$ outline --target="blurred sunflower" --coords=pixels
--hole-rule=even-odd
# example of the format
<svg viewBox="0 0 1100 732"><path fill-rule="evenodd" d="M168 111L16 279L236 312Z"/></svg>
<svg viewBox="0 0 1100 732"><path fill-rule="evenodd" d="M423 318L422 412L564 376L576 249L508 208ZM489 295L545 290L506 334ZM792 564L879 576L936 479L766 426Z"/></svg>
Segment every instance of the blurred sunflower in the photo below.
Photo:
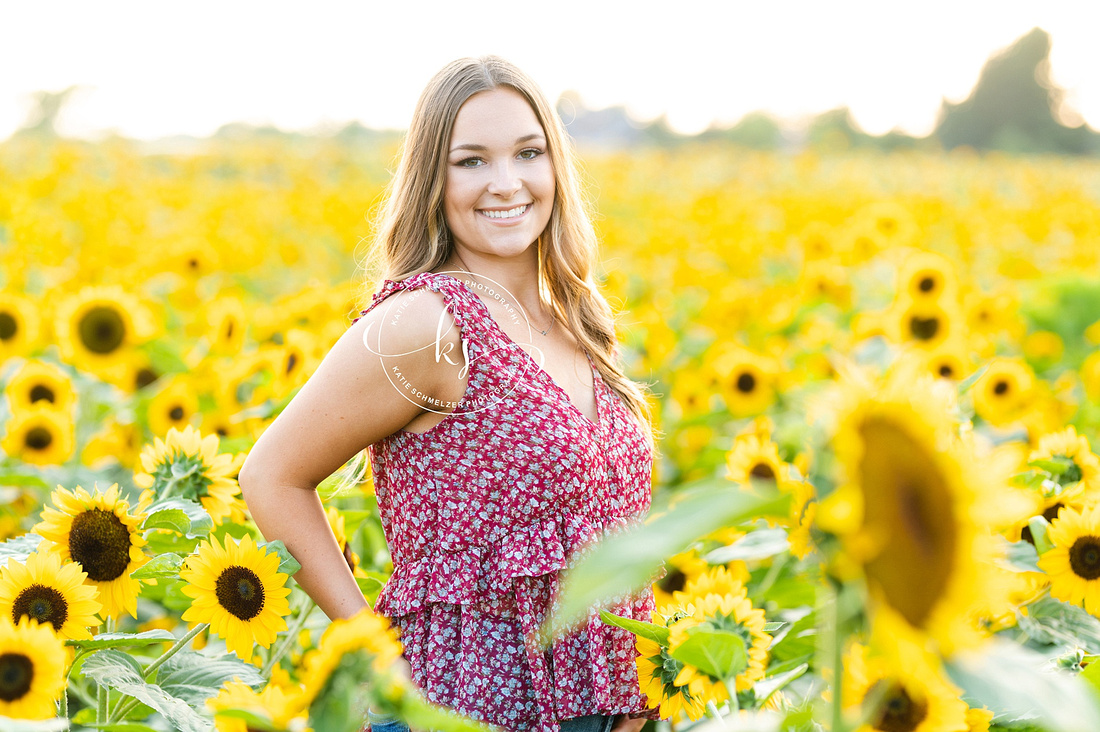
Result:
<svg viewBox="0 0 1100 732"><path fill-rule="evenodd" d="M131 573L150 560L141 548L146 544L139 529L143 515L130 515L128 502L120 498L118 484L113 484L105 494L95 486L94 496L78 485L72 492L59 487L50 497L56 508L46 507L41 514L42 521L34 526L33 531L53 543L49 548L65 560L76 562L87 575L85 582L98 588L98 598L103 607L103 617L115 618L125 612L136 618L136 598L140 591L140 582L129 577Z"/></svg>
<svg viewBox="0 0 1100 732"><path fill-rule="evenodd" d="M1065 486L1080 482L1083 486L1086 501L1094 501L1100 497L1100 459L1092 452L1087 437L1077 434L1075 426L1069 425L1064 430L1042 436L1037 447L1028 457L1029 461L1048 461L1059 465L1062 472L1053 476L1055 482Z"/></svg>
<svg viewBox="0 0 1100 732"><path fill-rule="evenodd" d="M58 305L55 327L63 359L80 369L99 375L110 375L110 380L117 379L120 371L125 371L125 355L137 345L154 337L156 333L155 319L141 300L118 285L101 287L86 287L76 294L66 298Z"/></svg>
<svg viewBox="0 0 1100 732"><path fill-rule="evenodd" d="M140 455L141 470L134 475L135 486L152 491L150 498L157 500L176 497L200 502L218 526L236 510L243 513L243 501L239 498L240 490L236 476L246 456L242 453L234 455L218 452L219 437L212 434L204 436L197 430L189 426L180 431L173 427L168 429L164 442L158 436L152 445L147 445Z"/></svg>
<svg viewBox="0 0 1100 732"><path fill-rule="evenodd" d="M843 664L843 696L846 712L867 719L855 732L965 732L967 707L960 697L960 693L931 662L914 660L917 653L912 651L892 654L890 658L869 655L867 647L853 643L846 653Z"/></svg>
<svg viewBox="0 0 1100 732"><path fill-rule="evenodd" d="M1050 592L1052 597L1079 606L1083 605L1087 612L1100 616L1100 505L1080 512L1071 508L1064 508L1050 525L1049 538L1054 547L1039 557L1038 566L1050 576Z"/></svg>
<svg viewBox="0 0 1100 732"><path fill-rule="evenodd" d="M733 448L727 453L726 460L729 478L747 491L754 482L761 482L774 487L784 480L787 472L786 465L779 455L778 447L766 433L762 435L757 432L747 432L735 438Z"/></svg>
<svg viewBox="0 0 1100 732"><path fill-rule="evenodd" d="M815 548L811 532L817 512L816 490L810 481L794 481L792 491L788 538L791 553L798 559L803 559Z"/></svg>
<svg viewBox="0 0 1100 732"><path fill-rule="evenodd" d="M224 537L224 547L214 535L199 545L196 551L186 559L179 577L188 583L181 592L194 600L191 605L181 616L184 621L208 622L212 633L224 639L228 650L243 660L251 659L253 646L270 647L279 632L288 629L284 619L289 613L287 575L279 572L279 556L256 545L248 534L238 542L228 536Z"/></svg>
<svg viewBox="0 0 1100 732"><path fill-rule="evenodd" d="M245 305L240 298L232 296L221 296L203 310L197 319L199 324L203 326L205 336L209 342L209 353L221 356L234 356L241 352L244 345L247 327L247 317Z"/></svg>
<svg viewBox="0 0 1100 732"><path fill-rule="evenodd" d="M1003 426L1021 418L1029 405L1029 398L1034 388L1035 378L1030 368L1022 360L1011 358L996 358L989 363L988 367L971 390L975 411L982 419L994 426Z"/></svg>
<svg viewBox="0 0 1100 732"><path fill-rule="evenodd" d="M317 338L305 331L295 328L288 331L281 346L269 349L268 354L274 376L272 387L274 394L282 396L301 386L317 366L323 356Z"/></svg>
<svg viewBox="0 0 1100 732"><path fill-rule="evenodd" d="M348 540L345 527L345 519L342 513L334 506L328 506L325 511L328 522L333 532L337 542L350 568L354 573L359 569L360 559L356 553L351 550Z"/></svg>
<svg viewBox="0 0 1100 732"><path fill-rule="evenodd" d="M148 403L147 419L150 431L155 435L163 435L173 428L181 430L189 426L193 418L199 414L199 403L194 386L188 378L180 375L174 375L168 379L167 383Z"/></svg>
<svg viewBox="0 0 1100 732"><path fill-rule="evenodd" d="M399 638L399 631L392 626L388 618L374 614L369 607L365 607L350 618L333 620L322 636L318 648L306 654L301 678L305 688L303 704L310 707L318 697L323 694L330 679L340 666L344 658L362 653L370 660L370 667L377 672L384 672L401 656L403 648Z"/></svg>
<svg viewBox="0 0 1100 732"><path fill-rule="evenodd" d="M898 271L897 291L904 294L909 300L926 302L945 300L952 303L957 296L958 286L958 278L951 260L937 253L930 251L919 251L907 257Z"/></svg>
<svg viewBox="0 0 1100 732"><path fill-rule="evenodd" d="M0 618L0 717L29 720L45 720L57 715L56 705L66 684L65 673L66 648L62 640L46 626L24 617L15 625L6 615Z"/></svg>
<svg viewBox="0 0 1100 732"><path fill-rule="evenodd" d="M927 352L925 361L927 371L937 378L941 378L956 382L960 381L972 372L972 365L965 344L961 339L949 338Z"/></svg>
<svg viewBox="0 0 1100 732"><path fill-rule="evenodd" d="M1080 369L1080 376L1082 385L1087 396L1093 402L1100 403L1100 351L1095 351L1088 356L1083 363Z"/></svg>
<svg viewBox="0 0 1100 732"><path fill-rule="evenodd" d="M738 562L733 569L723 566L715 566L694 577L686 582L682 591L673 592L673 605L681 607L685 607L693 602L695 598L713 594L721 596L729 595L736 596L744 589L745 584L749 579L749 574L745 568L743 562Z"/></svg>
<svg viewBox="0 0 1100 732"><path fill-rule="evenodd" d="M666 575L653 585L656 607L661 608L667 605L677 604L673 597L677 591L682 591L688 582L707 571L710 565L700 557L698 551L690 549L684 552L674 555L666 560L667 568Z"/></svg>
<svg viewBox="0 0 1100 732"><path fill-rule="evenodd" d="M90 438L81 453L81 460L84 465L94 469L100 468L110 461L115 461L127 469L131 469L137 461L140 448L140 442L136 425L132 423L122 424L112 419L107 419L101 425L102 429Z"/></svg>
<svg viewBox="0 0 1100 732"><path fill-rule="evenodd" d="M764 412L774 401L774 383L777 369L769 360L746 351L739 351L716 356L712 365L715 385L722 396L731 414L736 417L757 416Z"/></svg>
<svg viewBox="0 0 1100 732"><path fill-rule="evenodd" d="M252 729L245 720L218 713L233 710L245 710L266 719L272 732L306 732L307 713L302 704L303 699L300 691L296 689L288 690L272 682L268 684L258 693L241 681L234 679L223 686L215 696L207 699L206 706L215 716L214 729L218 732L248 732Z"/></svg>
<svg viewBox="0 0 1100 732"><path fill-rule="evenodd" d="M10 404L10 408L13 413L39 407L47 407L67 416L70 415L76 402L76 393L70 377L57 365L43 361L28 360L12 376L4 389Z"/></svg>
<svg viewBox="0 0 1100 732"><path fill-rule="evenodd" d="M984 708L969 708L966 713L965 718L967 726L966 732L989 732L990 725L994 716L993 712Z"/></svg>
<svg viewBox="0 0 1100 732"><path fill-rule="evenodd" d="M70 416L47 407L37 406L16 413L6 422L4 435L0 443L0 448L9 455L23 461L37 465L61 465L73 458L75 446L73 421Z"/></svg>
<svg viewBox="0 0 1100 732"><path fill-rule="evenodd" d="M1023 342L1023 352L1027 359L1035 364L1041 370L1051 367L1062 359L1064 352L1064 344L1060 336L1050 331L1036 331L1027 335Z"/></svg>
<svg viewBox="0 0 1100 732"><path fill-rule="evenodd" d="M30 356L40 339L41 324L39 316L39 306L29 298L10 292L0 291L0 361L5 361L10 358Z"/></svg>
<svg viewBox="0 0 1100 732"><path fill-rule="evenodd" d="M952 337L957 337L961 322L961 317L952 306L942 302L921 300L901 300L895 304L897 319L895 326L895 340L900 343L909 343L926 349L935 348Z"/></svg>
<svg viewBox="0 0 1100 732"><path fill-rule="evenodd" d="M841 422L832 443L842 472L840 486L819 504L818 521L822 528L841 537L840 566L861 566L877 611L896 613L911 627L931 636L946 651L978 642L970 621L971 609L980 602L987 574L980 569L983 562L993 560L992 546L981 527L987 524L987 505L998 503L994 497L1009 477L999 475L1003 465L983 465L963 447L950 420L952 391L938 388L936 380L926 375L916 376L910 365L890 372L881 386L850 384Z"/></svg>
<svg viewBox="0 0 1100 732"><path fill-rule="evenodd" d="M102 609L96 587L85 584L86 575L75 562L63 564L54 552L35 552L30 554L24 563L9 557L6 569L0 566L0 615L16 623L24 616L44 624L49 624L60 637L68 639L87 639L91 637L88 627L100 625L96 615Z"/></svg>

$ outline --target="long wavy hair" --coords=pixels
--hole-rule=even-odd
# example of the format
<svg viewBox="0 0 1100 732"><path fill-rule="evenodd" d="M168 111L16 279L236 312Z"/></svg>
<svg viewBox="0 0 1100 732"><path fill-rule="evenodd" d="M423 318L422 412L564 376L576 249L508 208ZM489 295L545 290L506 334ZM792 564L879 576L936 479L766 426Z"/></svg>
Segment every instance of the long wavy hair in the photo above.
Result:
<svg viewBox="0 0 1100 732"><path fill-rule="evenodd" d="M641 425L651 449L656 435L646 394L649 387L626 377L619 364L615 314L594 281L593 269L597 261L598 243L592 220L592 206L581 190L579 162L561 119L534 81L514 65L496 56L459 59L448 64L432 78L419 99L399 156L398 168L383 197L373 240L361 267L364 286L359 301L368 301L382 279L400 280L440 266L452 253L453 241L444 213L448 150L455 120L462 105L475 94L506 86L526 98L545 133L556 186L555 198L549 222L539 239L539 290L548 294L551 306L586 350L605 381Z"/></svg>

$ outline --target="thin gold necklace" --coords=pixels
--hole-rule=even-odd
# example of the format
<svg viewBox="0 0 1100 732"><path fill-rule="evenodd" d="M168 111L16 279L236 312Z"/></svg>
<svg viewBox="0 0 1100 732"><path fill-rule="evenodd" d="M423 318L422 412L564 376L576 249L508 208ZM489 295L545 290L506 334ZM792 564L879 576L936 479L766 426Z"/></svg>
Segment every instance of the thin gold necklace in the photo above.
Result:
<svg viewBox="0 0 1100 732"><path fill-rule="evenodd" d="M556 319L552 317L550 326L545 330L540 330L532 326L533 330L540 333L541 336L546 336L553 327ZM465 267L464 263L458 266L464 271L472 275L475 274ZM458 258L457 254L454 255Z"/></svg>

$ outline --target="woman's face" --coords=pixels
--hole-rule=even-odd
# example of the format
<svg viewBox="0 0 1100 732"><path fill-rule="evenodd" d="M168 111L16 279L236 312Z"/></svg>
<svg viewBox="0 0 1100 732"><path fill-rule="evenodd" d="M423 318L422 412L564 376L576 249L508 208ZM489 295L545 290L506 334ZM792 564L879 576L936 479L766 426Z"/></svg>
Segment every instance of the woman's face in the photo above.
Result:
<svg viewBox="0 0 1100 732"><path fill-rule="evenodd" d="M449 147L444 200L445 219L457 245L496 257L509 258L525 252L547 226L555 200L555 180L544 131L533 110L524 97L510 88L503 87L474 94L461 107L455 120Z"/></svg>

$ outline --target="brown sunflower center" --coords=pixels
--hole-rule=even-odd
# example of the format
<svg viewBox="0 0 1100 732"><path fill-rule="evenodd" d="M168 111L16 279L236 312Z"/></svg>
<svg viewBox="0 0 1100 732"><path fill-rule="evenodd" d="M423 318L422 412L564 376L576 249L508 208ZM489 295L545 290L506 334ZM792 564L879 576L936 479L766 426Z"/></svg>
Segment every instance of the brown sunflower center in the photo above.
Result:
<svg viewBox="0 0 1100 732"><path fill-rule="evenodd" d="M1068 551L1071 568L1075 575L1086 580L1094 580L1100 577L1100 537L1092 536L1080 536Z"/></svg>
<svg viewBox="0 0 1100 732"><path fill-rule="evenodd" d="M53 443L53 435L47 428L41 427L33 427L25 433L24 443L27 448L34 450L45 450Z"/></svg>
<svg viewBox="0 0 1100 732"><path fill-rule="evenodd" d="M286 364L284 374L288 374L292 373L296 365L298 360L297 355L292 353L287 357Z"/></svg>
<svg viewBox="0 0 1100 732"><path fill-rule="evenodd" d="M938 369L938 372L941 377L948 378L953 378L955 374L954 375L954 370L951 365L947 364L941 364Z"/></svg>
<svg viewBox="0 0 1100 732"><path fill-rule="evenodd" d="M860 485L865 497L865 524L867 529L885 540L881 550L867 565L868 578L882 589L888 604L896 610L914 627L922 628L946 590L955 572L958 536L953 514L956 499L944 470L938 466L931 445L924 444L891 419L871 416L860 429L865 451L859 466Z"/></svg>
<svg viewBox="0 0 1100 732"><path fill-rule="evenodd" d="M18 323L14 317L8 312L0 312L0 341L5 341L13 339L18 332Z"/></svg>
<svg viewBox="0 0 1100 732"><path fill-rule="evenodd" d="M69 541L71 558L80 564L91 580L98 582L107 582L115 580L125 572L130 562L129 552L131 543L130 531L114 513L100 509L90 509L73 518Z"/></svg>
<svg viewBox="0 0 1100 732"><path fill-rule="evenodd" d="M928 702L913 700L901 686L893 686L887 693L882 702L874 729L883 732L914 732L928 715Z"/></svg>
<svg viewBox="0 0 1100 732"><path fill-rule="evenodd" d="M762 480L767 480L776 481L776 475L771 466L766 463L758 463L750 470L750 475L754 478Z"/></svg>
<svg viewBox="0 0 1100 732"><path fill-rule="evenodd" d="M135 374L134 383L136 389L141 389L153 383L159 378L157 373L152 368L140 368Z"/></svg>
<svg viewBox="0 0 1100 732"><path fill-rule="evenodd" d="M36 384L31 389L29 395L31 403L42 401L46 401L53 404L56 400L56 396L52 388L43 384Z"/></svg>
<svg viewBox="0 0 1100 732"><path fill-rule="evenodd" d="M221 607L241 620L249 620L257 616L263 609L265 597L263 585L257 574L249 569L238 566L230 566L221 573L216 582L216 596Z"/></svg>
<svg viewBox="0 0 1100 732"><path fill-rule="evenodd" d="M931 340L935 338L940 328L940 320L936 317L923 318L919 316L911 316L909 322L909 329L912 336L918 340Z"/></svg>
<svg viewBox="0 0 1100 732"><path fill-rule="evenodd" d="M677 568L673 568L667 572L666 576L660 579L656 585L665 592L670 593L677 591L682 591L687 582L687 575Z"/></svg>
<svg viewBox="0 0 1100 732"><path fill-rule="evenodd" d="M78 328L79 337L85 348L94 353L102 355L113 353L123 344L126 334L125 322L119 312L114 308L99 306L91 309L81 318Z"/></svg>
<svg viewBox="0 0 1100 732"><path fill-rule="evenodd" d="M0 656L0 701L10 703L21 699L29 693L34 676L34 665L30 658L23 654L17 653L5 653Z"/></svg>
<svg viewBox="0 0 1100 732"><path fill-rule="evenodd" d="M927 293L932 291L935 287L935 279L931 276L923 276L918 283L918 289L922 292Z"/></svg>
<svg viewBox="0 0 1100 732"><path fill-rule="evenodd" d="M1061 502L1057 502L1043 511L1043 517L1049 522L1053 521L1057 518L1059 511L1065 506ZM1021 532L1021 538L1034 546L1034 538L1029 526L1024 526Z"/></svg>
<svg viewBox="0 0 1100 732"><path fill-rule="evenodd" d="M1001 379L996 382L993 387L993 393L998 396L1004 396L1010 389L1010 385L1008 381Z"/></svg>
<svg viewBox="0 0 1100 732"><path fill-rule="evenodd" d="M168 413L171 420L175 421L179 421L184 417L185 411L183 407L178 405L170 409Z"/></svg>
<svg viewBox="0 0 1100 732"><path fill-rule="evenodd" d="M736 388L741 392L747 394L751 393L755 390L757 381L755 377L750 373L741 373L736 380Z"/></svg>
<svg viewBox="0 0 1100 732"><path fill-rule="evenodd" d="M62 593L55 588L37 584L33 584L20 592L14 601L11 615L13 623L17 623L21 617L26 616L36 620L40 623L51 623L55 632L60 630L66 621L68 614L68 602Z"/></svg>

